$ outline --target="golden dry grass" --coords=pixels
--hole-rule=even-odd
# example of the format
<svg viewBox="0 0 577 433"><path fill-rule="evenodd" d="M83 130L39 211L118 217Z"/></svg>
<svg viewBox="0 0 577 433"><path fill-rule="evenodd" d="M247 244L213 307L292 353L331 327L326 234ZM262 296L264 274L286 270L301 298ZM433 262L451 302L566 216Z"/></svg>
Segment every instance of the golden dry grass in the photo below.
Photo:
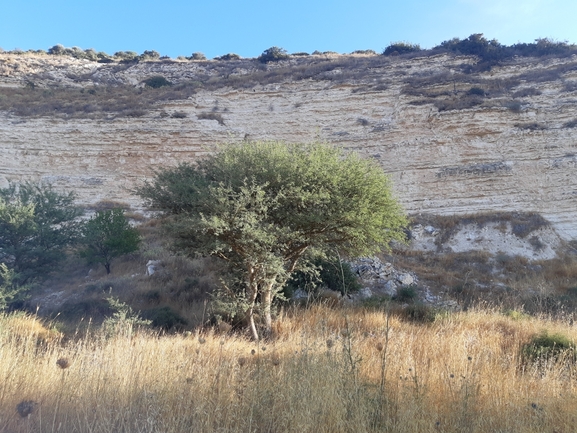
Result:
<svg viewBox="0 0 577 433"><path fill-rule="evenodd" d="M42 331L35 326L21 326L17 340L7 324L12 316L0 317L0 431L12 432L383 432L574 432L577 425L577 368L573 365L553 362L542 367L521 366L518 357L519 347L534 334L546 329L577 341L577 331L566 324L543 319L505 316L493 311L475 311L447 316L427 325L404 322L381 311L334 309L319 306L282 314L275 326L276 339L258 344L236 335L223 336L210 332L165 336L144 332L125 332L109 339L97 331L67 341L38 339Z"/></svg>

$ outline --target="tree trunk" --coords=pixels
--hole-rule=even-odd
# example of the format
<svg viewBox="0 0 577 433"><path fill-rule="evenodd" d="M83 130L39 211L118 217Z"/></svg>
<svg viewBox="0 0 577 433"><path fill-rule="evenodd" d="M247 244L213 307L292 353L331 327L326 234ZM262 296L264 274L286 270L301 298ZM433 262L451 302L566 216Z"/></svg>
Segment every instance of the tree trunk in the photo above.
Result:
<svg viewBox="0 0 577 433"><path fill-rule="evenodd" d="M263 310L264 318L265 332L266 336L270 336L272 332L272 317L271 313L272 307L272 302L273 298L272 293L274 281L273 279L271 282L267 283L263 291L262 296Z"/></svg>
<svg viewBox="0 0 577 433"><path fill-rule="evenodd" d="M253 340L258 341L259 337L255 322L254 321L254 309L258 292L257 287L255 282L251 281L248 286L249 292L249 307L246 312L246 317L248 320L248 324L251 331L252 336Z"/></svg>
<svg viewBox="0 0 577 433"><path fill-rule="evenodd" d="M110 275L110 263L105 263L104 265L106 269L108 275L109 273Z"/></svg>

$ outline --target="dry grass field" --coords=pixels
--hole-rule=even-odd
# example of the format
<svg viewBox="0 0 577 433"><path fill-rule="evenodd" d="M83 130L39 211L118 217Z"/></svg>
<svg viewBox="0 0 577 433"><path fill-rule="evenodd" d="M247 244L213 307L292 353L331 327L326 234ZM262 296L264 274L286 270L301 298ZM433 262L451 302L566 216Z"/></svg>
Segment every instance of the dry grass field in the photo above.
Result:
<svg viewBox="0 0 577 433"><path fill-rule="evenodd" d="M409 321L393 311L356 308L331 308L319 305L282 312L275 325L275 338L256 344L237 334L220 334L214 330L165 335L120 326L113 335L93 327L65 339L33 316L2 315L0 323L0 432L328 432L574 432L577 427L577 369L571 352L534 362L522 361L521 348L535 335L546 331L551 334L560 333L575 343L577 331L569 322L482 309L440 315L427 324Z"/></svg>

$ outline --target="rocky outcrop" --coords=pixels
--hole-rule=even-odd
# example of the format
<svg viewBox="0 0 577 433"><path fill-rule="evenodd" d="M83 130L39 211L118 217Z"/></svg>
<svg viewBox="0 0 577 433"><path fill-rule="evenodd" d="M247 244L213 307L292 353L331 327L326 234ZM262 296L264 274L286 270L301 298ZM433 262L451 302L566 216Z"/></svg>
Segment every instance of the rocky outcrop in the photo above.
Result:
<svg viewBox="0 0 577 433"><path fill-rule="evenodd" d="M19 117L8 110L0 113L0 150L4 158L0 167L0 181L34 178L49 181L59 187L76 190L84 204L105 200L122 201L138 209L140 202L130 191L151 174L153 168L202 157L219 143L247 140L328 141L374 159L391 175L397 195L408 213L457 214L503 211L537 212L549 220L564 239L577 239L577 108L577 57L554 59L518 59L489 71L466 75L460 72L463 64L475 64L475 58L440 56L418 58L398 58L363 64L364 70L336 58L334 69L323 62L324 69L303 79L291 77L243 85L208 88L208 84L183 99L156 101L139 117L98 116L94 118L57 116ZM48 56L17 56L0 53L0 86L25 86L30 80L40 89L56 84L84 88L118 83L141 86L144 78L159 74L176 83L221 76L215 62L163 62L129 65L105 64ZM226 84L233 78L267 73L255 61L229 64ZM300 68L307 73L307 63L268 66L270 72L277 68ZM484 96L470 96L472 87L484 88Z"/></svg>

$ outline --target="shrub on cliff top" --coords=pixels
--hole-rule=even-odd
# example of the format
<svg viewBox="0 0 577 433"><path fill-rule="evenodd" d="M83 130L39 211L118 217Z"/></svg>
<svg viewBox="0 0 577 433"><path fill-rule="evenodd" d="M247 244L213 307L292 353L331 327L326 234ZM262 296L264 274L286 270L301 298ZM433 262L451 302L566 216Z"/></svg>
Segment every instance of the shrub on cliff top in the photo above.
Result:
<svg viewBox="0 0 577 433"><path fill-rule="evenodd" d="M399 55L404 54L421 51L421 47L417 44L413 44L405 42L395 42L386 47L382 54L386 56L395 55Z"/></svg>
<svg viewBox="0 0 577 433"><path fill-rule="evenodd" d="M257 59L258 61L262 63L277 62L283 60L289 59L290 57L286 50L275 46L269 48L262 53Z"/></svg>

